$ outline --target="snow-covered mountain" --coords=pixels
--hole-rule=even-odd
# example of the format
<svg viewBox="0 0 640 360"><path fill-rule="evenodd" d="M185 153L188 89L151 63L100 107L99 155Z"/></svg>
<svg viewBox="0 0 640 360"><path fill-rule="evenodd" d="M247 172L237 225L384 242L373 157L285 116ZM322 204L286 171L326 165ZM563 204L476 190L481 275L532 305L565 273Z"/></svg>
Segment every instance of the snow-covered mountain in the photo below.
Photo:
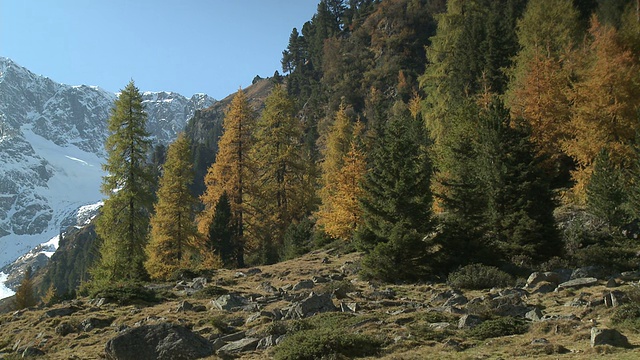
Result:
<svg viewBox="0 0 640 360"><path fill-rule="evenodd" d="M55 237L77 212L81 206L97 203L103 198L99 191L103 173L101 166L105 156L103 145L107 135L107 121L110 110L117 95L93 86L71 86L57 83L49 78L36 75L7 58L0 57L0 268L27 252L35 246ZM203 94L195 94L190 99L174 92L143 92L143 98L148 117L148 129L155 143L167 143L173 140L196 111L213 105L215 100Z"/></svg>

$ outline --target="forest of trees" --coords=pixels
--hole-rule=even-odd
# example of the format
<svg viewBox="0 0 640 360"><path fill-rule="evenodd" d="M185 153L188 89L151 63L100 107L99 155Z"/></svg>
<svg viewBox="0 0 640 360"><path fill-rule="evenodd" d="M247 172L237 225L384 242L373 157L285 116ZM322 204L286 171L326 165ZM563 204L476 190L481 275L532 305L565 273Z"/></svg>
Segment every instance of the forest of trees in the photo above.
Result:
<svg viewBox="0 0 640 360"><path fill-rule="evenodd" d="M321 0L315 16L299 29L293 29L282 57L283 81L274 87L260 112L250 106L246 94L239 89L226 112L220 138L206 140L217 144L207 171L194 167L191 140L182 133L156 165L150 165L151 152L139 90L130 82L117 100L109 124L108 157L103 188L107 200L95 228L100 240L100 257L92 273L94 281L169 279L178 271L276 263L330 243L349 251L363 251L361 276L390 282L442 278L462 265L481 263L514 271L568 265L638 266L635 253L640 247L629 238L640 217L640 3L629 0ZM594 215L601 225L596 230L585 226L562 227L560 223L565 213ZM194 173L205 173L205 191L194 194ZM158 184L153 183L154 166L158 165Z"/></svg>

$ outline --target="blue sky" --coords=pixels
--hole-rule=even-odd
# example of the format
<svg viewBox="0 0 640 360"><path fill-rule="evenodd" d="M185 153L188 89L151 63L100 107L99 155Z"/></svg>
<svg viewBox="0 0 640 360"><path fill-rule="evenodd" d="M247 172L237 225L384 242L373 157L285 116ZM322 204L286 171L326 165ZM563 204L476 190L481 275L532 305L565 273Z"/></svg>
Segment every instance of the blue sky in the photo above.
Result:
<svg viewBox="0 0 640 360"><path fill-rule="evenodd" d="M73 85L95 85L114 92L124 87L131 78L142 91L175 91L187 96L197 93L206 93L215 98L220 99L250 84L255 75L270 76L277 70L281 71L280 59L293 27L299 28L315 14L319 0L0 0L0 56L8 57L37 74L44 75L58 82Z"/></svg>

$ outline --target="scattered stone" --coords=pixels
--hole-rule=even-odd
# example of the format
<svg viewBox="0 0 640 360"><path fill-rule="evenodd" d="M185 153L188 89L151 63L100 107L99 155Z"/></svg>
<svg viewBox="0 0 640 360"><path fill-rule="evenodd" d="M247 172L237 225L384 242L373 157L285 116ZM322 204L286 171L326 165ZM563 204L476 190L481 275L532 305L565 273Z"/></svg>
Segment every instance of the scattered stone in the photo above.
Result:
<svg viewBox="0 0 640 360"><path fill-rule="evenodd" d="M257 350L256 349L260 339L254 338L245 338L243 339L226 344L216 351L217 354L222 355L226 355L228 356L245 352Z"/></svg>
<svg viewBox="0 0 640 360"><path fill-rule="evenodd" d="M207 283L207 279L203 277L198 277L194 279L193 280L189 285L189 287L195 290L199 290L205 287Z"/></svg>
<svg viewBox="0 0 640 360"><path fill-rule="evenodd" d="M263 282L258 286L258 290L261 290L269 294L279 294L279 290L273 286L272 285L270 282L266 281L264 282Z"/></svg>
<svg viewBox="0 0 640 360"><path fill-rule="evenodd" d="M596 266L586 266L588 267L583 267L575 269L572 273L570 279L571 280L579 279L584 278L605 278L605 272L603 268Z"/></svg>
<svg viewBox="0 0 640 360"><path fill-rule="evenodd" d="M436 331L443 331L452 327L452 324L447 322L439 322L437 323L432 323L428 324L429 328Z"/></svg>
<svg viewBox="0 0 640 360"><path fill-rule="evenodd" d="M108 302L106 298L100 298L95 302L95 306L100 307L108 303Z"/></svg>
<svg viewBox="0 0 640 360"><path fill-rule="evenodd" d="M243 278L247 276L245 273L239 271L234 274L234 278Z"/></svg>
<svg viewBox="0 0 640 360"><path fill-rule="evenodd" d="M541 321L543 317L543 315L540 309L536 308L534 308L525 314L525 319L536 322Z"/></svg>
<svg viewBox="0 0 640 360"><path fill-rule="evenodd" d="M521 297L517 294L512 294L505 296L499 296L492 299L488 300L488 304L491 309L496 315L501 316L524 317L525 314L531 310L531 307L526 304Z"/></svg>
<svg viewBox="0 0 640 360"><path fill-rule="evenodd" d="M608 288L614 288L618 286L618 284L615 278L610 278L607 282L605 286Z"/></svg>
<svg viewBox="0 0 640 360"><path fill-rule="evenodd" d="M622 334L618 331L614 329L600 329L596 327L591 327L591 347L602 345L609 345L615 347L630 347L627 337Z"/></svg>
<svg viewBox="0 0 640 360"><path fill-rule="evenodd" d="M260 340L257 345L256 350L264 350L274 346L277 345L277 339L279 338L274 335L270 335L266 337L261 339Z"/></svg>
<svg viewBox="0 0 640 360"><path fill-rule="evenodd" d="M534 294L545 294L553 292L556 288L557 287L557 283L543 282L541 282L536 285L538 286L534 288L532 292Z"/></svg>
<svg viewBox="0 0 640 360"><path fill-rule="evenodd" d="M396 294L394 290L389 288L382 290L377 290L373 292L372 291L371 297L375 299L386 299L390 300L395 298Z"/></svg>
<svg viewBox="0 0 640 360"><path fill-rule="evenodd" d="M256 275L262 273L262 270L259 268L256 267L254 268L247 269L245 273L248 275Z"/></svg>
<svg viewBox="0 0 640 360"><path fill-rule="evenodd" d="M327 283L331 281L329 278L322 276L314 276L312 279L312 280L315 284L326 283Z"/></svg>
<svg viewBox="0 0 640 360"><path fill-rule="evenodd" d="M341 302L340 305L340 312L356 313L359 309L358 303L354 302Z"/></svg>
<svg viewBox="0 0 640 360"><path fill-rule="evenodd" d="M453 290L446 290L444 291L438 291L434 294L433 294L428 302L432 306L436 305L440 305L452 297L456 295L461 295L461 294Z"/></svg>
<svg viewBox="0 0 640 360"><path fill-rule="evenodd" d="M461 316L458 322L458 328L461 329L470 329L475 327L484 321L479 317L480 316L469 314L468 314Z"/></svg>
<svg viewBox="0 0 640 360"><path fill-rule="evenodd" d="M189 302L185 300L184 300L180 302L177 309L176 308L176 312L183 312L190 311L193 309L193 305Z"/></svg>
<svg viewBox="0 0 640 360"><path fill-rule="evenodd" d="M226 294L219 297L211 302L214 307L220 310L230 311L236 308L240 308L248 304L248 300L240 295L233 293L229 293L231 294Z"/></svg>
<svg viewBox="0 0 640 360"><path fill-rule="evenodd" d="M564 304L564 306L569 307L581 307L589 305L589 302L580 298L574 298L574 299Z"/></svg>
<svg viewBox="0 0 640 360"><path fill-rule="evenodd" d="M455 351L462 351L465 349L464 348L460 342L456 340L451 338L447 338L444 342L443 340L443 344L445 347L453 349Z"/></svg>
<svg viewBox="0 0 640 360"><path fill-rule="evenodd" d="M303 280L294 285L292 289L293 291L297 291L305 289L312 289L315 285L315 284L313 280Z"/></svg>
<svg viewBox="0 0 640 360"><path fill-rule="evenodd" d="M163 359L161 360L196 359L213 355L212 345L206 339L183 326L166 323L154 325L146 325L135 328L128 329L107 342L105 350L107 360L127 360L131 359L146 360Z"/></svg>
<svg viewBox="0 0 640 360"><path fill-rule="evenodd" d="M57 317L61 317L68 316L80 310L80 308L73 306L68 306L70 307L65 307L56 309L52 309L45 312L45 316L50 318Z"/></svg>
<svg viewBox="0 0 640 360"><path fill-rule="evenodd" d="M464 305L468 303L468 299L463 295L455 294L452 297L445 301L444 305L442 306L451 306Z"/></svg>
<svg viewBox="0 0 640 360"><path fill-rule="evenodd" d="M585 278L578 278L564 282L558 285L557 289L558 291L563 289L574 288L579 288L592 286L596 285L598 282L597 278L592 277L589 277Z"/></svg>
<svg viewBox="0 0 640 360"><path fill-rule="evenodd" d="M531 345L545 345L550 344L549 340L548 340L545 338L537 338L533 340L532 339Z"/></svg>
<svg viewBox="0 0 640 360"><path fill-rule="evenodd" d="M621 297L622 297L622 293L615 291L606 294L603 299L605 307L615 307L619 306Z"/></svg>

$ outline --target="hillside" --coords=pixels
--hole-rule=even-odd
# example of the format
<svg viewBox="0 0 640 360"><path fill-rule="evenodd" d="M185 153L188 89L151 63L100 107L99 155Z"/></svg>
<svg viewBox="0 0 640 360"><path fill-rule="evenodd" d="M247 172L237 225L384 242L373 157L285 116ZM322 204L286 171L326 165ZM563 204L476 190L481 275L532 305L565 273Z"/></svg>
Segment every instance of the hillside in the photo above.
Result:
<svg viewBox="0 0 640 360"><path fill-rule="evenodd" d="M339 351L351 358L371 351L372 358L395 359L561 358L566 359L588 359L598 355L607 358L630 359L640 357L640 335L629 326L620 329L631 344L630 348L606 345L590 346L592 327L603 329L612 327L611 316L621 313L621 306L634 310L640 293L636 286L638 273L618 275L614 281L596 280L583 287L559 286L563 272L529 277L529 287L507 287L479 290L454 290L442 283L426 283L402 285L386 285L362 281L354 274L361 258L360 253L340 254L336 249L312 252L298 259L267 266L233 270L217 270L208 277L147 285L160 300L159 304L135 300L133 304L119 305L112 300L82 298L49 307L22 310L0 316L0 354L44 354L47 359L104 359L106 343L117 337L135 336L134 330L162 333L163 324L176 324L187 348L181 348L176 339L165 339L166 359L176 356L171 349L192 355L203 349L216 349L221 357L231 356L243 359L300 358L305 351L321 350L324 355ZM148 346L142 338L133 338L138 349ZM124 355L117 356L109 352L106 358L115 359L131 358ZM131 350L112 345L118 355ZM322 348L320 343L333 340L335 346ZM463 322L475 330L457 328ZM229 343L241 347L236 354ZM225 302L223 294L230 294L232 300ZM187 344L200 344L192 349Z"/></svg>

